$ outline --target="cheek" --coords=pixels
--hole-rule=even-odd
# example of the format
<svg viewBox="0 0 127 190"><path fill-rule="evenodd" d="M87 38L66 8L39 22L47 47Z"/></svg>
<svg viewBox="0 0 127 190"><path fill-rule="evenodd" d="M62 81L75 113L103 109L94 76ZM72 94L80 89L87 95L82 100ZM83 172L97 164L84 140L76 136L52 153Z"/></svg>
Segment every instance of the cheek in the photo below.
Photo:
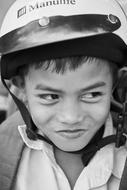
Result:
<svg viewBox="0 0 127 190"><path fill-rule="evenodd" d="M47 126L51 123L52 119L54 116L54 112L50 109L48 109L42 105L40 105L37 103L32 103L34 104L29 104L29 110L31 114L33 120L35 124L39 129L43 129L47 128Z"/></svg>
<svg viewBox="0 0 127 190"><path fill-rule="evenodd" d="M28 109L31 115L33 121L38 128L46 128L51 121L54 116L55 112L55 110L51 109L50 108L40 104L39 102L33 94L32 88L29 88L30 84L25 90L27 102L28 104Z"/></svg>
<svg viewBox="0 0 127 190"><path fill-rule="evenodd" d="M110 98L107 98L107 99L100 103L96 105L92 105L90 111L91 109L90 113L91 117L95 124L96 125L99 127L103 125L105 122L109 114L110 110Z"/></svg>

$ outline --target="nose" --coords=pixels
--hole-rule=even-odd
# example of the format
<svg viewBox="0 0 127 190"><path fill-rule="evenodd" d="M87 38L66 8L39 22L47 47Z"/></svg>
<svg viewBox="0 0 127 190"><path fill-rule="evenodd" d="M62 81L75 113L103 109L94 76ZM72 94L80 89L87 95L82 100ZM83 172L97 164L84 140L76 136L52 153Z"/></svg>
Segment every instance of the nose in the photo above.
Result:
<svg viewBox="0 0 127 190"><path fill-rule="evenodd" d="M62 107L59 111L58 116L59 122L64 123L62 124L74 125L78 124L82 122L84 117L83 111L80 105L79 104L72 101L71 101L69 102L68 102L62 106Z"/></svg>

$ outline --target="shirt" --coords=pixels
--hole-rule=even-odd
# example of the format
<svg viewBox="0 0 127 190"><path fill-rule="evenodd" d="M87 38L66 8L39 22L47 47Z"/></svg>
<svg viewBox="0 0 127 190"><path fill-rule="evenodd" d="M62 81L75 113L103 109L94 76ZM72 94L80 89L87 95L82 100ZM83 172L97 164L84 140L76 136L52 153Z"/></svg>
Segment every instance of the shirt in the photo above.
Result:
<svg viewBox="0 0 127 190"><path fill-rule="evenodd" d="M15 190L71 190L69 182L64 172L56 162L52 146L45 142L40 140L33 141L29 139L26 134L26 126L24 125L18 127L21 136L26 145L21 161L18 172L17 177L16 186ZM87 167L85 167L79 176L76 182L73 190L118 190L119 185L127 153L125 148L123 146L119 149L115 148L114 144L111 144L104 147L97 152L90 162ZM104 136L107 136L113 134L113 127L111 117L109 117L106 122L105 133L104 131Z"/></svg>

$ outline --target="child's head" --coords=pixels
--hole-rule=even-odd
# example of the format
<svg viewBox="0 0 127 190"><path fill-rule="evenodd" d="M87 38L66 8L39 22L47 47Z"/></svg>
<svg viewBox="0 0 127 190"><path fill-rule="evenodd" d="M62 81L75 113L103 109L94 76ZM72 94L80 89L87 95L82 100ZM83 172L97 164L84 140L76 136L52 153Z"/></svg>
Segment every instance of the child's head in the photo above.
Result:
<svg viewBox="0 0 127 190"><path fill-rule="evenodd" d="M127 48L126 43L126 30L127 20L123 11L119 5L115 0L66 0L62 1L23 0L21 1L16 1L6 16L1 29L0 49L2 53L1 68L2 79L9 79L16 76L16 83L20 88L26 97L28 104L28 109L34 123L40 131L56 145L63 150L68 151L74 151L83 148L90 140L102 125L104 125L109 113L113 85L116 80L117 72L117 67L122 67L125 61ZM26 123L26 115L21 111L21 112ZM19 107L22 106L16 99ZM30 129L32 125L26 127Z"/></svg>
<svg viewBox="0 0 127 190"><path fill-rule="evenodd" d="M77 57L70 57L52 60L49 60L36 63L29 64L19 70L19 77L16 78L16 82L19 87L23 92L28 104L28 108L33 120L37 127L43 135L50 139L56 146L65 151L75 151L81 149L88 144L88 143L98 130L98 129L104 125L107 118L109 114L113 83L117 71L117 67L112 62L101 59L91 57L81 56Z"/></svg>

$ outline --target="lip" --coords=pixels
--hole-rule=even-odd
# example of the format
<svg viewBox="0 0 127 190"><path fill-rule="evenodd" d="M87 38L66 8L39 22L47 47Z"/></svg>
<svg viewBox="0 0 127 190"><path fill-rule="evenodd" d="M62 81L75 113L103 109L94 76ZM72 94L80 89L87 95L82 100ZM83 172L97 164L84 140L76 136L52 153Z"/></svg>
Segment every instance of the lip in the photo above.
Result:
<svg viewBox="0 0 127 190"><path fill-rule="evenodd" d="M57 131L58 134L63 137L69 139L73 139L78 138L83 135L86 131L87 130L81 129L78 129L74 130L63 130Z"/></svg>

